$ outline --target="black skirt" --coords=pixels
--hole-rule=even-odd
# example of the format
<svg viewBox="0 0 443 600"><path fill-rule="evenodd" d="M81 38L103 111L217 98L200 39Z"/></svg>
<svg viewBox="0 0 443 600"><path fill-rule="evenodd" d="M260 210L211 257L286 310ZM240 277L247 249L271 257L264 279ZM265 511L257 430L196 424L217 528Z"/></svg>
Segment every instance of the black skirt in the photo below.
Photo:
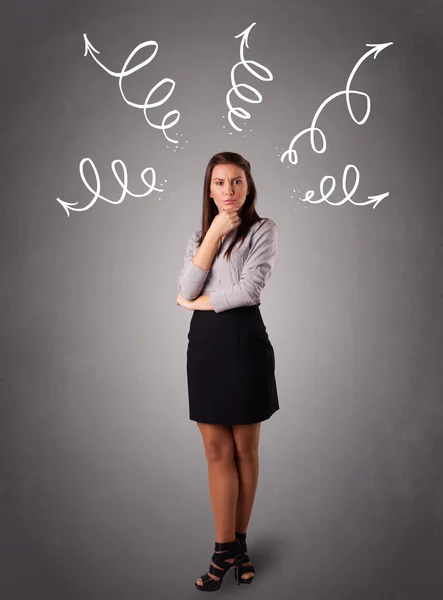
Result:
<svg viewBox="0 0 443 600"><path fill-rule="evenodd" d="M219 424L250 424L264 421L279 409L277 390L275 378L275 355L260 312L259 305L254 305L227 310L220 313L212 311L195 310L191 319L188 337L187 360L187 373L190 420L206 423Z"/></svg>

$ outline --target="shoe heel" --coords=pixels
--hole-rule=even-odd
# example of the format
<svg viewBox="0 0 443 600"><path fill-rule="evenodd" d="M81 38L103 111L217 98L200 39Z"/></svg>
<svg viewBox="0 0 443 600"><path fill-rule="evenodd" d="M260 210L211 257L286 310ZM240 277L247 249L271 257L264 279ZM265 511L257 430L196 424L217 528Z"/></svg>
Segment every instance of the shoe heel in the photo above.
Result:
<svg viewBox="0 0 443 600"><path fill-rule="evenodd" d="M251 584L254 578L254 576L246 578L242 577L242 575L248 573L253 573L255 576L255 569L252 565L244 566L243 563L246 562L250 562L247 551L246 537L246 533L240 533L236 531L235 533L236 537L242 547L243 554L243 559L238 568L238 572L236 572L236 579L238 582L238 584Z"/></svg>

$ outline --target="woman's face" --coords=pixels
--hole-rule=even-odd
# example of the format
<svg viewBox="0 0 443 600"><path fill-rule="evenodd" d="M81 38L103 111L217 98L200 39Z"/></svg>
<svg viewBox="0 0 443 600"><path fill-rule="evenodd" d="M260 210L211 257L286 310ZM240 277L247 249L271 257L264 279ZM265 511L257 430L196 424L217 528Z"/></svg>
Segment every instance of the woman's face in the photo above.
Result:
<svg viewBox="0 0 443 600"><path fill-rule="evenodd" d="M240 167L234 164L220 164L213 167L210 186L210 196L218 207L219 213L230 207L241 209L244 203L249 190L245 173ZM233 199L233 203L224 203L229 199Z"/></svg>

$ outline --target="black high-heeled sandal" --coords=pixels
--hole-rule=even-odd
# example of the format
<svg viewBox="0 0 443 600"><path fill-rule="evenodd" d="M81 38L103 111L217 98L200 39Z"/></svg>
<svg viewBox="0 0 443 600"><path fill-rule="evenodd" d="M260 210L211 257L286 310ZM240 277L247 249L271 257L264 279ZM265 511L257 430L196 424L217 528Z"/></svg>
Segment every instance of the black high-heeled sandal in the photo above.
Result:
<svg viewBox="0 0 443 600"><path fill-rule="evenodd" d="M244 556L242 548L238 540L236 539L231 542L215 542L215 550L213 554L212 559L208 572L201 576L203 585L194 582L197 589L203 591L216 591L221 587L224 576L231 567L235 567L236 573L236 579L240 584L239 572L238 574L239 565L243 562ZM210 577L209 573L220 578L216 580ZM232 558L236 559L231 563L226 560ZM212 563L221 568L217 569ZM223 551L221 554L216 552Z"/></svg>
<svg viewBox="0 0 443 600"><path fill-rule="evenodd" d="M235 573L235 578L238 583L251 584L255 576L255 570L252 564L248 565L240 564L238 569ZM246 540L246 533L235 532L236 538L240 544L242 548L244 555L243 563L251 562L248 556ZM241 577L246 573L254 573L254 575L250 577L246 578Z"/></svg>

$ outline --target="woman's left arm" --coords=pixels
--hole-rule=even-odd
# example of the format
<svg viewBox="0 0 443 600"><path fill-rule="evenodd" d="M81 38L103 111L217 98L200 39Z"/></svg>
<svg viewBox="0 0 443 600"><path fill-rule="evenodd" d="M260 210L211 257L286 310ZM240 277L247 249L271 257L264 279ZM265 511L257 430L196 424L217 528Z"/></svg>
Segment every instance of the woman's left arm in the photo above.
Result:
<svg viewBox="0 0 443 600"><path fill-rule="evenodd" d="M271 219L267 219L252 236L250 249L242 268L240 280L227 287L219 289L210 293L210 298L214 311L218 313L238 307L256 305L260 300L260 294L271 274L275 263L277 248L277 227Z"/></svg>
<svg viewBox="0 0 443 600"><path fill-rule="evenodd" d="M179 294L176 303L181 306L189 310L215 310L211 305L209 300L210 294L204 294L200 296L193 300L188 300L184 298L181 294Z"/></svg>
<svg viewBox="0 0 443 600"><path fill-rule="evenodd" d="M191 302L191 310L211 310L213 311L214 309L210 303L210 293L201 295L197 298Z"/></svg>

